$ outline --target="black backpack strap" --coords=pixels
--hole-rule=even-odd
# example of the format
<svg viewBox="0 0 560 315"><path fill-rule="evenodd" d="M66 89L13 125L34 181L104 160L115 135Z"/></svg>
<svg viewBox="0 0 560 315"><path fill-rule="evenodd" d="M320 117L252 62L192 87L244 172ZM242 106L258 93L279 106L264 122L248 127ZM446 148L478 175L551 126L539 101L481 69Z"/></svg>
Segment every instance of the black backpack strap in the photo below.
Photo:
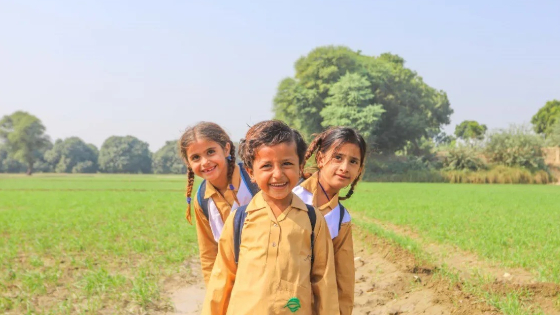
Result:
<svg viewBox="0 0 560 315"><path fill-rule="evenodd" d="M238 264L241 240L241 236L244 224L247 214L246 210L248 205L245 205L240 207L235 211L234 218L234 249L235 263Z"/></svg>
<svg viewBox="0 0 560 315"><path fill-rule="evenodd" d="M313 206L305 204L308 210L309 211L307 211L311 225L312 229L311 234L311 266L313 266L314 258L314 231L316 223L316 212Z"/></svg>
<svg viewBox="0 0 560 315"><path fill-rule="evenodd" d="M345 209L341 203L339 201L340 216L338 228L339 232L340 231L343 220L345 213Z"/></svg>
<svg viewBox="0 0 560 315"><path fill-rule="evenodd" d="M197 199L200 206L206 218L209 219L208 208L208 199L204 198L204 197L206 190L206 180L203 180L197 192Z"/></svg>
<svg viewBox="0 0 560 315"><path fill-rule="evenodd" d="M248 188L252 196L255 196L260 190L256 183L252 182L249 175L244 167L243 163L239 163L241 177L243 182Z"/></svg>

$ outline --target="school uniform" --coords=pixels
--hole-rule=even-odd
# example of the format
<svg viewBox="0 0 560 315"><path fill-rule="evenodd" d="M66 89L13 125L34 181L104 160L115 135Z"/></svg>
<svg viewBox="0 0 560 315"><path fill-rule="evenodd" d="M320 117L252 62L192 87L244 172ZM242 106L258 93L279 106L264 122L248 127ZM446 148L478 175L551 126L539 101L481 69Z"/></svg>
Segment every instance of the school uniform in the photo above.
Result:
<svg viewBox="0 0 560 315"><path fill-rule="evenodd" d="M234 215L228 216L219 243L219 250L204 301L202 315L292 314L289 303L296 300L300 307L295 313L302 315L322 315L339 313L332 244L329 232L324 219L321 215L317 215L313 232L307 207L301 199L294 194L290 206L276 218L272 210L263 197L263 192L258 192L248 205L240 240L238 264L235 263L234 234ZM311 245L311 232L314 236L313 251ZM312 254L314 261L311 263Z"/></svg>
<svg viewBox="0 0 560 315"><path fill-rule="evenodd" d="M248 204L252 198L250 191L245 182L241 179L240 166L236 163L232 178L233 190L228 189L223 196L210 182L206 181L206 189L203 198L208 200L208 218L204 213L197 197L194 198L194 203L196 226L200 257L203 276L206 284L208 283L210 276L218 250L218 241L223 229L224 223L228 217L231 210L243 205Z"/></svg>
<svg viewBox="0 0 560 315"><path fill-rule="evenodd" d="M341 315L350 315L353 309L354 299L355 273L351 218L349 213L345 209L342 221L340 219L339 197L337 193L327 204L318 206L318 195L324 193L318 183L318 172L315 172L312 176L293 189L294 193L300 197L306 203L315 206L324 217L327 223L332 239L338 291L338 296ZM342 223L339 230L340 221Z"/></svg>

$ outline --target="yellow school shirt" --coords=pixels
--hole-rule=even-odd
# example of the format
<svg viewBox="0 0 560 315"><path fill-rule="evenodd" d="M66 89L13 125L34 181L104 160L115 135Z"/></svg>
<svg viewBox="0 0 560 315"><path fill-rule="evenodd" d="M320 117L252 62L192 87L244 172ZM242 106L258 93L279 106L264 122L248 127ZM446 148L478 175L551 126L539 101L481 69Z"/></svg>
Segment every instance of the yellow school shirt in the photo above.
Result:
<svg viewBox="0 0 560 315"><path fill-rule="evenodd" d="M200 257L203 276L206 284L208 283L210 276L218 250L218 243L215 239L209 221L204 214L195 194L194 199L194 203L196 226ZM231 211L231 207L236 200L235 197L240 187L241 181L239 165L236 164L232 177L232 183L235 189L233 191L228 189L223 197L219 192L210 182L206 181L206 189L204 199L212 198L221 216L223 222L225 222Z"/></svg>
<svg viewBox="0 0 560 315"><path fill-rule="evenodd" d="M338 236L332 239L333 244L336 273L340 311L340 315L350 315L353 309L354 301L355 272L354 261L353 243L351 222L344 222L341 226ZM318 183L318 174L316 171L312 176L299 185L313 194L313 204L324 216L331 211L338 205L339 199L338 193L327 203L321 206L317 206L318 194L324 194Z"/></svg>
<svg viewBox="0 0 560 315"><path fill-rule="evenodd" d="M291 298L298 298L302 307L294 314L307 315L315 314L320 315L338 315L339 311L332 244L328 228L322 215L317 215L314 237L314 263L311 267L311 225L306 206L301 199L292 193L291 205L277 219L260 191L247 206L247 215L241 235L239 261L236 266L234 255L233 214L226 221L219 242L219 250L204 301L202 315L293 314L286 305Z"/></svg>

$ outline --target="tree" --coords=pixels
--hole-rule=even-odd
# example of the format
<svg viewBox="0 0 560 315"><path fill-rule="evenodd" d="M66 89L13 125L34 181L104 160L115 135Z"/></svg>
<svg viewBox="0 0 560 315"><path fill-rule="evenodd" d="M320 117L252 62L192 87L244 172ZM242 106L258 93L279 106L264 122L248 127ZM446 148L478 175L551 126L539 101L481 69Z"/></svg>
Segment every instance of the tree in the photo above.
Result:
<svg viewBox="0 0 560 315"><path fill-rule="evenodd" d="M322 127L339 126L351 126L357 129L365 139L369 139L375 132L377 128L377 122L385 111L382 105L376 104L370 104L374 97L369 87L369 83L366 78L356 73L353 74L347 73L336 83L329 89L329 97L324 100L326 105L321 111L320 115L323 119L321 123Z"/></svg>
<svg viewBox="0 0 560 315"><path fill-rule="evenodd" d="M164 146L160 149L153 155L152 168L154 173L159 174L186 174L186 167L183 162L179 154L178 146L176 141L167 141Z"/></svg>
<svg viewBox="0 0 560 315"><path fill-rule="evenodd" d="M0 146L0 172L3 173L16 173L25 172L26 170L26 166L22 163L17 160L14 159L9 156L8 151L5 145L1 145L3 146Z"/></svg>
<svg viewBox="0 0 560 315"><path fill-rule="evenodd" d="M103 143L99 152L99 156L98 160L100 170L109 173L151 173L151 165L152 163L151 154L148 148L148 144L132 136L127 136L123 137L117 136L112 136Z"/></svg>
<svg viewBox="0 0 560 315"><path fill-rule="evenodd" d="M276 118L284 120L293 127L299 129L308 137L313 133L321 132L325 126L338 123L341 116L351 114L354 120L358 119L355 111L359 108L367 117L359 117L360 123L374 125L364 129L371 133L368 142L375 143L377 150L392 152L401 149L411 141L416 147L418 139L427 136L429 130L439 130L443 124L448 124L452 112L445 92L436 90L424 83L421 77L415 72L404 67L405 60L399 56L387 53L378 57L362 55L345 47L326 46L316 48L306 56L300 58L295 64L295 77L284 79L279 85L273 108ZM347 106L349 97L358 97L360 105Z"/></svg>
<svg viewBox="0 0 560 315"><path fill-rule="evenodd" d="M560 146L560 120L557 120L555 124L550 127L550 132L547 138L547 145L554 146Z"/></svg>
<svg viewBox="0 0 560 315"><path fill-rule="evenodd" d="M6 147L9 157L19 161L27 166L26 174L32 175L34 163L43 156L41 151L50 145L49 137L45 133L45 128L41 121L36 117L26 112L18 111L10 115L4 116L0 121L0 140Z"/></svg>
<svg viewBox="0 0 560 315"><path fill-rule="evenodd" d="M64 140L58 139L55 143L52 149L45 153L45 160L53 166L55 172L60 173L93 173L97 171L98 150L93 144L87 144L78 137L71 137Z"/></svg>
<svg viewBox="0 0 560 315"><path fill-rule="evenodd" d="M454 133L456 137L461 139L465 141L471 141L476 139L481 140L483 139L485 134L487 130L487 126L483 124L479 124L478 122L474 121L465 120L456 126Z"/></svg>
<svg viewBox="0 0 560 315"><path fill-rule="evenodd" d="M560 121L560 100L553 100L549 101L532 117L531 122L533 124L533 128L536 133L543 133L548 135L551 131L551 127L555 124L556 121Z"/></svg>

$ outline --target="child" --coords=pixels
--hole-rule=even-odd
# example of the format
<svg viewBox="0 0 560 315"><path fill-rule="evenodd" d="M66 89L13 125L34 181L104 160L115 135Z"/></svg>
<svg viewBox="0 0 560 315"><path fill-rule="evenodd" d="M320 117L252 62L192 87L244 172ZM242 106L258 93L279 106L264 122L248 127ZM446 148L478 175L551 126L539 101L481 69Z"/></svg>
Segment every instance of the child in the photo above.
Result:
<svg viewBox="0 0 560 315"><path fill-rule="evenodd" d="M351 226L351 218L347 210L338 201L350 198L363 170L366 151L366 144L362 136L355 129L343 127L335 127L327 130L316 136L310 145L305 157L306 162L316 151L315 160L319 170L312 175L306 174L307 179L293 190L304 202L317 208L324 216L328 226L333 243L339 302L341 315L350 315L353 309L355 276L353 246ZM345 197L339 197L339 190L350 185L350 189Z"/></svg>
<svg viewBox="0 0 560 315"><path fill-rule="evenodd" d="M186 217L191 224L191 206L192 200L191 196L195 174L204 179L198 190L194 203L197 233L203 276L207 284L218 250L218 240L223 227L223 223L229 215L230 211L241 205L246 205L251 199L255 189L254 185L250 185L248 175L244 169L235 163L235 147L226 133L219 125L209 122L201 122L196 125L187 129L179 140L179 147L181 155L187 167L188 182L186 195L188 205Z"/></svg>
<svg viewBox="0 0 560 315"><path fill-rule="evenodd" d="M307 206L291 191L296 185L302 173L306 145L299 133L280 121L272 120L259 123L250 128L240 146L240 153L249 174L261 190L247 206L240 207L226 220L220 241L218 253L206 294L202 314L207 315L242 314L289 314L296 312L303 315L318 314L339 314L339 310L331 239L323 216L317 215L313 207Z"/></svg>

